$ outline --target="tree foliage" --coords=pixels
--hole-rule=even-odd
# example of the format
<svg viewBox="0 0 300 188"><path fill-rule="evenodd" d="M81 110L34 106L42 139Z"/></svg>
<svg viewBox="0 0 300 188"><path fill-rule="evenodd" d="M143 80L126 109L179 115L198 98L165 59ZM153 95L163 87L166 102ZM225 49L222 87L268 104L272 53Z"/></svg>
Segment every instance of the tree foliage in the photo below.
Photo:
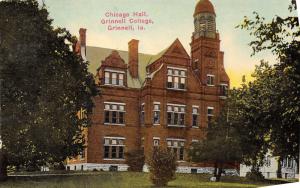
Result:
<svg viewBox="0 0 300 188"><path fill-rule="evenodd" d="M215 169L214 174L217 181L220 181L222 171L226 166L231 165L232 166L241 161L242 155L240 145L239 135L237 135L236 129L232 125L230 121L229 113L228 112L228 108L224 107L222 113L218 118L216 122L213 122L208 126L207 131L206 139L200 141L200 142L191 144L193 145L189 152L190 160L193 162L203 162L210 163L214 164Z"/></svg>
<svg viewBox="0 0 300 188"><path fill-rule="evenodd" d="M153 184L157 186L165 186L169 183L168 182L175 179L175 172L177 168L176 156L170 151L164 149L158 148L154 148L153 151L152 156L148 162L149 166L150 174L150 178Z"/></svg>
<svg viewBox="0 0 300 188"><path fill-rule="evenodd" d="M75 156L83 149L84 141L84 137L81 133L82 127L89 125L89 117L79 119L76 114L82 107L87 108L91 108L93 103L91 97L96 94L93 77L87 70L88 63L84 61L71 50L72 45L76 39L66 29L58 28L54 29L52 25L52 21L49 17L46 8L38 5L37 1L33 0L17 0L13 1L0 1L0 24L1 98L1 137L3 141L3 151L7 156L8 164L18 167L22 166L27 167L36 167L50 163L60 162L64 160L69 156Z"/></svg>
<svg viewBox="0 0 300 188"><path fill-rule="evenodd" d="M292 14L296 9L296 1L292 0L289 9L292 15L285 18L276 15L269 23L265 18L261 17L258 13L254 13L254 19L250 19L245 17L243 23L237 27L249 31L254 38L254 40L248 44L252 47L254 55L262 51L269 50L277 57L278 62L272 62L273 65L263 62L257 67L253 75L255 79L237 92L257 92L252 96L245 97L248 98L254 97L252 101L254 105L249 107L248 111L252 110L252 113L259 121L256 127L261 130L262 141L270 148L274 155L280 156L280 158L293 157L297 162L299 167L299 147L300 101L299 99L300 93L300 30L298 18ZM260 150L266 152L263 146ZM240 106L245 110L246 106ZM254 102L259 101L258 104Z"/></svg>
<svg viewBox="0 0 300 188"><path fill-rule="evenodd" d="M131 171L138 172L142 172L145 160L144 151L140 149L136 149L138 150L133 150L126 153L126 165L127 163L129 167L128 170Z"/></svg>

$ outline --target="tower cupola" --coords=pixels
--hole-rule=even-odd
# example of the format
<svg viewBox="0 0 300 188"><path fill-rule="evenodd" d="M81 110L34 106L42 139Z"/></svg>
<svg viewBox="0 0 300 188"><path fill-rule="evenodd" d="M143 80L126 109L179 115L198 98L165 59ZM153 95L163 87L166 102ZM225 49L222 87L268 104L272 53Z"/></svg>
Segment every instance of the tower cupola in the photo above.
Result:
<svg viewBox="0 0 300 188"><path fill-rule="evenodd" d="M197 4L195 8L194 17L194 30L193 35L194 39L196 39L200 37L215 38L216 36L216 16L215 12L214 7L212 4L209 0L200 0Z"/></svg>

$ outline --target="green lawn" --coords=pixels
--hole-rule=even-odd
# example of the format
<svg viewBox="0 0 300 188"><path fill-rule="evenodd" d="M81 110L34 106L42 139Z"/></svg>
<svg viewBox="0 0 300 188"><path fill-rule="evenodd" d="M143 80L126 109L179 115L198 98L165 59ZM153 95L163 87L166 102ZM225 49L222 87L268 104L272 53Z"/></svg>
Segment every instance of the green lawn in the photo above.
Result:
<svg viewBox="0 0 300 188"><path fill-rule="evenodd" d="M119 172L91 172L89 173L76 173L76 175L59 176L41 177L34 177L30 178L26 177L11 177L6 181L0 183L1 188L11 187L28 188L36 187L47 188L72 188L76 187L85 188L83 187L90 188L116 188L153 187L149 179L149 173ZM169 187L173 187L184 188L192 187L196 188L201 187L212 187L219 188L226 187L230 188L245 187L257 187L265 185L275 184L277 182L275 180L257 183L250 182L243 178L235 177L223 177L222 182L209 182L210 175L196 174L177 174L176 180L169 182Z"/></svg>

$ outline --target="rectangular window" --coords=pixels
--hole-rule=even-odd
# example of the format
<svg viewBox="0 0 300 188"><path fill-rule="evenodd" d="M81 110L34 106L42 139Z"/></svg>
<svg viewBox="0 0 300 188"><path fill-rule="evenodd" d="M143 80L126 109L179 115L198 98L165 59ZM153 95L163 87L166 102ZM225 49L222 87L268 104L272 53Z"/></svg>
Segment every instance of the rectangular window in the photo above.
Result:
<svg viewBox="0 0 300 188"><path fill-rule="evenodd" d="M117 123L117 112L115 111L110 112L112 113L112 121L111 122L115 124Z"/></svg>
<svg viewBox="0 0 300 188"><path fill-rule="evenodd" d="M221 84L220 87L220 96L227 96L228 94L228 85L226 84Z"/></svg>
<svg viewBox="0 0 300 188"><path fill-rule="evenodd" d="M153 147L159 147L160 143L160 139L156 137L154 137L153 140Z"/></svg>
<svg viewBox="0 0 300 188"><path fill-rule="evenodd" d="M104 146L104 158L110 158L110 154L109 156L110 152L110 147L108 146Z"/></svg>
<svg viewBox="0 0 300 188"><path fill-rule="evenodd" d="M119 122L120 124L124 124L124 112L119 112Z"/></svg>
<svg viewBox="0 0 300 188"><path fill-rule="evenodd" d="M207 77L207 85L210 86L214 86L214 77L216 76L208 74Z"/></svg>
<svg viewBox="0 0 300 188"><path fill-rule="evenodd" d="M118 159L119 158L123 159L124 157L124 148L123 147L119 147L118 155Z"/></svg>
<svg viewBox="0 0 300 188"><path fill-rule="evenodd" d="M104 159L124 159L124 146L125 148L124 142L125 138L119 137L104 137Z"/></svg>
<svg viewBox="0 0 300 188"><path fill-rule="evenodd" d="M105 123L109 123L110 121L110 112L108 111L103 112L105 113Z"/></svg>
<svg viewBox="0 0 300 188"><path fill-rule="evenodd" d="M167 107L167 120L168 126L185 127L185 105L174 105L168 104Z"/></svg>
<svg viewBox="0 0 300 188"><path fill-rule="evenodd" d="M112 73L112 85L117 85L117 73Z"/></svg>
<svg viewBox="0 0 300 188"><path fill-rule="evenodd" d="M113 159L117 158L117 147L115 146L111 146L111 158Z"/></svg>
<svg viewBox="0 0 300 188"><path fill-rule="evenodd" d="M109 72L105 72L105 84L110 84L110 73Z"/></svg>
<svg viewBox="0 0 300 188"><path fill-rule="evenodd" d="M160 104L158 103L154 103L153 116L153 123L156 124L160 124Z"/></svg>
<svg viewBox="0 0 300 188"><path fill-rule="evenodd" d="M124 74L120 74L118 75L119 77L119 81L118 82L120 86L123 86L124 84Z"/></svg>
<svg viewBox="0 0 300 188"><path fill-rule="evenodd" d="M115 124L124 125L125 123L125 104L123 103L115 103L105 102L104 105L105 106L104 111L104 123L107 124Z"/></svg>
<svg viewBox="0 0 300 188"><path fill-rule="evenodd" d="M121 71L107 70L105 70L104 75L104 84L109 85L115 85L124 86L124 76L125 72Z"/></svg>
<svg viewBox="0 0 300 188"><path fill-rule="evenodd" d="M192 110L192 127L198 127L198 121L199 111L199 107L193 107Z"/></svg>
<svg viewBox="0 0 300 188"><path fill-rule="evenodd" d="M171 89L175 89L182 90L186 89L186 75L187 70L185 69L176 68L172 67L168 67L168 69L167 74L168 72L167 79L167 88Z"/></svg>
<svg viewBox="0 0 300 188"><path fill-rule="evenodd" d="M184 150L185 140L183 139L175 139L169 138L171 139L167 139L167 144L168 150L173 152L176 156L177 160L182 161L184 160Z"/></svg>
<svg viewBox="0 0 300 188"><path fill-rule="evenodd" d="M207 117L209 124L211 122L214 115L213 116L214 107L207 107Z"/></svg>
<svg viewBox="0 0 300 188"><path fill-rule="evenodd" d="M145 121L145 106L144 102L141 106L141 124L144 125Z"/></svg>

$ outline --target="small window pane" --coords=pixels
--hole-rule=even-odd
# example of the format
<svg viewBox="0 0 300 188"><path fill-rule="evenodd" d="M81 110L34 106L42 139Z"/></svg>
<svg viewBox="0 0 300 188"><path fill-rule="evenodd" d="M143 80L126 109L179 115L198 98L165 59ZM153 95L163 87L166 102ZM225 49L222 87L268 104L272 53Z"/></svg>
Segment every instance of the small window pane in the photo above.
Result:
<svg viewBox="0 0 300 188"><path fill-rule="evenodd" d="M106 104L105 107L106 110L109 110L110 109L110 105L108 104Z"/></svg>
<svg viewBox="0 0 300 188"><path fill-rule="evenodd" d="M112 73L112 84L115 85L117 84L117 73Z"/></svg>
<svg viewBox="0 0 300 188"><path fill-rule="evenodd" d="M115 110L117 110L117 105L112 105L112 109Z"/></svg>
<svg viewBox="0 0 300 188"><path fill-rule="evenodd" d="M180 74L181 76L185 76L185 74L186 76L185 71L181 71Z"/></svg>
<svg viewBox="0 0 300 188"><path fill-rule="evenodd" d="M105 139L104 142L105 145L109 145L109 141L111 141L109 139Z"/></svg>
<svg viewBox="0 0 300 188"><path fill-rule="evenodd" d="M122 86L124 85L124 80L123 82L124 78L124 75L123 74L119 74L119 85Z"/></svg>
<svg viewBox="0 0 300 188"><path fill-rule="evenodd" d="M123 159L124 157L124 150L123 146L119 146L119 153L118 157L119 159Z"/></svg>
<svg viewBox="0 0 300 188"><path fill-rule="evenodd" d="M197 114L198 113L198 109L197 108L193 108L193 114Z"/></svg>
<svg viewBox="0 0 300 188"><path fill-rule="evenodd" d="M109 158L109 148L111 147L107 146L104 146L104 158Z"/></svg>
<svg viewBox="0 0 300 188"><path fill-rule="evenodd" d="M122 111L124 111L124 106L120 105L122 106L119 106L119 110Z"/></svg>
<svg viewBox="0 0 300 188"><path fill-rule="evenodd" d="M174 74L177 75L179 75L179 71L178 70L174 70Z"/></svg>
<svg viewBox="0 0 300 188"><path fill-rule="evenodd" d="M109 111L105 111L105 123L109 123L110 122L110 118L109 118L110 116L110 112Z"/></svg>
<svg viewBox="0 0 300 188"><path fill-rule="evenodd" d="M116 111L112 111L112 123L117 123L117 112Z"/></svg>
<svg viewBox="0 0 300 188"><path fill-rule="evenodd" d="M172 111L172 107L170 106L166 107L168 108L168 111Z"/></svg>
<svg viewBox="0 0 300 188"><path fill-rule="evenodd" d="M178 147L178 142L176 141L174 141L173 144L174 147Z"/></svg>
<svg viewBox="0 0 300 188"><path fill-rule="evenodd" d="M112 149L111 156L112 159L117 158L117 146L112 146L111 149Z"/></svg>
<svg viewBox="0 0 300 188"><path fill-rule="evenodd" d="M119 112L119 124L124 124L124 112Z"/></svg>
<svg viewBox="0 0 300 188"><path fill-rule="evenodd" d="M169 125L170 125L174 124L172 122L172 112L168 112L167 115L168 116L167 119Z"/></svg>
<svg viewBox="0 0 300 188"><path fill-rule="evenodd" d="M168 69L168 74L171 75L172 75L172 69Z"/></svg>
<svg viewBox="0 0 300 188"><path fill-rule="evenodd" d="M105 72L105 84L109 84L110 82L110 73L109 72Z"/></svg>
<svg viewBox="0 0 300 188"><path fill-rule="evenodd" d="M160 116L159 111L155 111L154 114L154 124L159 124L160 122L159 123Z"/></svg>

